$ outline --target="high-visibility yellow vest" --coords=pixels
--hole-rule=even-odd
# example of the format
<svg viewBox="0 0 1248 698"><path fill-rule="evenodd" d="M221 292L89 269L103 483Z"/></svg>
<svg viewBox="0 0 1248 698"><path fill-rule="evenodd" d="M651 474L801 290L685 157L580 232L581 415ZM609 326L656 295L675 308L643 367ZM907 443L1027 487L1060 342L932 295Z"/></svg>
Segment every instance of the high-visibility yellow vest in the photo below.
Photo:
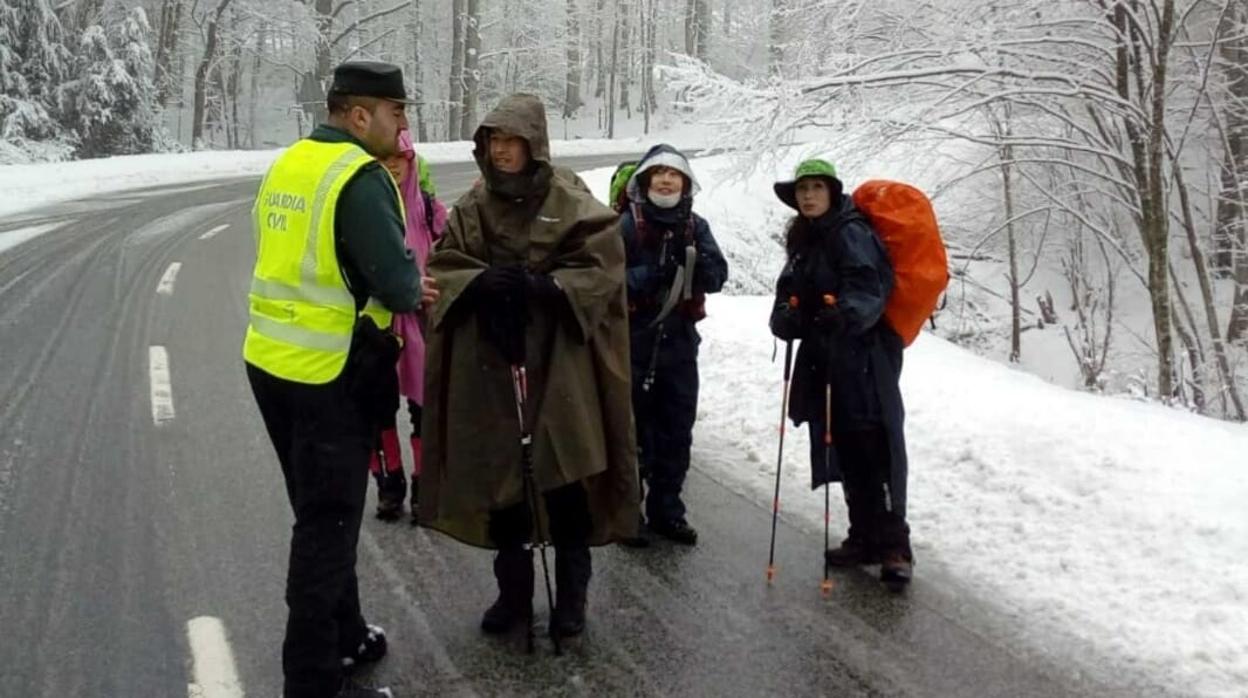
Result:
<svg viewBox="0 0 1248 698"><path fill-rule="evenodd" d="M325 384L335 379L345 366L357 315L355 300L347 287L337 256L334 232L336 207L343 188L362 167L376 160L355 143L329 143L303 139L291 146L270 168L263 181L252 212L256 244L256 261L249 297L250 322L243 347L245 361L277 377L305 384ZM383 329L390 326L391 314L370 298L365 310ZM396 186L402 221L402 203Z"/></svg>

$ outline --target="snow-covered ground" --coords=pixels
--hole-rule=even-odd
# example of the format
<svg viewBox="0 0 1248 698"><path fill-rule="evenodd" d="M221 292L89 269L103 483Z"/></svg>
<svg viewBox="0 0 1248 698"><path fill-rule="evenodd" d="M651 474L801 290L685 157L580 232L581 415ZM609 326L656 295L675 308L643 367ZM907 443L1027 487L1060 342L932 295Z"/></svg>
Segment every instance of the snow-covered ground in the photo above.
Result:
<svg viewBox="0 0 1248 698"><path fill-rule="evenodd" d="M1084 638L1119 663L1082 667L1114 683L1153 675L1184 695L1243 695L1248 688L1248 482L1248 427L1220 422L1153 405L1071 391L975 355L934 336L924 335L906 353L902 388L908 411L907 432L911 468L909 508L919 574L936 565L1012 620L1029 643L1061 655L1063 635ZM702 391L694 462L764 504L771 501L775 475L776 438L782 383L780 362L772 363L772 340L766 328L769 298L722 296L709 301L700 362ZM787 442L782 495L785 510L813 529L822 530L822 495L809 490L808 438L799 428ZM844 507L835 495L834 526L843 534Z"/></svg>
<svg viewBox="0 0 1248 698"><path fill-rule="evenodd" d="M903 381L911 471L910 516L920 575L936 567L1014 625L1028 645L1121 687L1152 679L1183 695L1248 695L1248 439L1248 426L1219 422L1161 406L1068 390L925 334L906 353ZM776 465L776 440L783 372L766 325L771 300L759 295L723 295L709 300L701 359L701 406L695 438L695 463L765 505L771 501ZM766 294L783 259L778 237L786 214L768 184L793 167L784 160L748 175L728 156L698 159L693 164L704 188L694 208L708 218L733 267L730 293ZM812 529L822 530L823 496L809 490L808 439L804 429L789 431L783 481L784 510ZM1072 654L1062 637L1088 641L1113 662ZM593 190L604 197L609 170L584 173ZM836 495L833 516L843 535L844 507Z"/></svg>
<svg viewBox="0 0 1248 698"><path fill-rule="evenodd" d="M140 188L263 174L280 150L253 151L208 151L194 153L139 155L66 162L0 166L0 190L6 194L0 201L0 217L67 200ZM611 140L603 139L556 140L551 145L554 158L617 153L622 157L635 156L653 141L632 138ZM432 163L471 161L473 145L468 141L418 144L418 152Z"/></svg>

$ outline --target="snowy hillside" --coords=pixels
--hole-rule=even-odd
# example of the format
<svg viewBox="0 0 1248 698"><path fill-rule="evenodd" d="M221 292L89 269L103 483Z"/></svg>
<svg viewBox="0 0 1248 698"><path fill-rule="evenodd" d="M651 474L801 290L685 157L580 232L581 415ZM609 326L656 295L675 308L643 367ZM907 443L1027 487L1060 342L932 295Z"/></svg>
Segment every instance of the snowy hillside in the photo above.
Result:
<svg viewBox="0 0 1248 698"><path fill-rule="evenodd" d="M919 574L937 567L1017 623L1023 637L1061 653L1062 635L1081 637L1125 663L1135 677L1152 672L1185 694L1236 695L1248 682L1248 526L1248 427L1215 421L1156 406L1074 392L972 354L929 334L906 351L902 388L908 411L907 432L911 463L910 512ZM757 297L716 297L709 303L701 361L702 395L694 458L699 467L767 505L773 494L782 369L766 328L769 300ZM822 493L809 492L808 442L804 429L796 429L785 447L783 509L815 531L822 528ZM834 493L834 535L843 534L844 508Z"/></svg>

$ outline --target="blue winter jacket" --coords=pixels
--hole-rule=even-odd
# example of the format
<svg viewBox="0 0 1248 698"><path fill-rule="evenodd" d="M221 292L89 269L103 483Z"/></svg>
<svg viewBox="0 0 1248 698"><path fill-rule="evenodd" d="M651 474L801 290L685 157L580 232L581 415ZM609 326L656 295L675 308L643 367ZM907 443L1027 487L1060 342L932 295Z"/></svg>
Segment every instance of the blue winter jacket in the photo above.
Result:
<svg viewBox="0 0 1248 698"><path fill-rule="evenodd" d="M627 209L622 215L620 227L626 250L627 279L633 364L645 366L652 360L656 339L659 343L658 365L696 360L700 337L694 325L702 317L704 296L721 290L728 277L728 267L705 219L690 211L687 219L644 203ZM694 299L678 306L657 326L652 326L667 297L677 266L684 262L686 235L691 236L697 253L692 290ZM640 234L633 210L641 211L645 235ZM665 246L662 242L669 232L671 237ZM666 224L659 218L676 218Z"/></svg>

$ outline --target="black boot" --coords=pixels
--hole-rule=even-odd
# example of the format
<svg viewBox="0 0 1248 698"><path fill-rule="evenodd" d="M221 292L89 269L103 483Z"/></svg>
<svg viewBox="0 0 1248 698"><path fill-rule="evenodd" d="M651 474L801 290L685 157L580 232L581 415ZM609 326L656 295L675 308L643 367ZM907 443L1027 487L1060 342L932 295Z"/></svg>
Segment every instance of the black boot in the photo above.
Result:
<svg viewBox="0 0 1248 698"><path fill-rule="evenodd" d="M406 479L402 471L387 472L383 471L375 477L378 487L378 500L376 512L376 518L385 521L395 521L401 516L407 487Z"/></svg>
<svg viewBox="0 0 1248 698"><path fill-rule="evenodd" d="M889 511L880 516L881 523L879 527L881 566L880 579L887 589L895 593L903 592L911 581L914 562L914 558L909 539L909 527L903 518Z"/></svg>
<svg viewBox="0 0 1248 698"><path fill-rule="evenodd" d="M583 632L585 624L588 585L592 574L592 557L588 547L561 547L556 549L555 569L556 579L556 606L551 621L551 631L562 637L571 637L579 635Z"/></svg>
<svg viewBox="0 0 1248 698"><path fill-rule="evenodd" d="M410 485L410 523L414 526L419 524L419 476L412 474Z"/></svg>
<svg viewBox="0 0 1248 698"><path fill-rule="evenodd" d="M485 611L481 623L481 629L488 634L504 634L520 624L530 622L533 614L532 598L534 590L534 573L531 550L521 549L505 549L498 552L494 560L494 571L499 590L499 597L493 605Z"/></svg>
<svg viewBox="0 0 1248 698"><path fill-rule="evenodd" d="M829 565L836 567L848 567L880 563L880 558L875 533L874 513L870 502L861 490L847 482L843 483L844 495L848 511L849 525L848 535L837 548L826 550L825 556Z"/></svg>
<svg viewBox="0 0 1248 698"><path fill-rule="evenodd" d="M652 519L649 523L649 530L661 536L679 544L692 546L697 544L699 533L682 518L681 519L656 521Z"/></svg>

